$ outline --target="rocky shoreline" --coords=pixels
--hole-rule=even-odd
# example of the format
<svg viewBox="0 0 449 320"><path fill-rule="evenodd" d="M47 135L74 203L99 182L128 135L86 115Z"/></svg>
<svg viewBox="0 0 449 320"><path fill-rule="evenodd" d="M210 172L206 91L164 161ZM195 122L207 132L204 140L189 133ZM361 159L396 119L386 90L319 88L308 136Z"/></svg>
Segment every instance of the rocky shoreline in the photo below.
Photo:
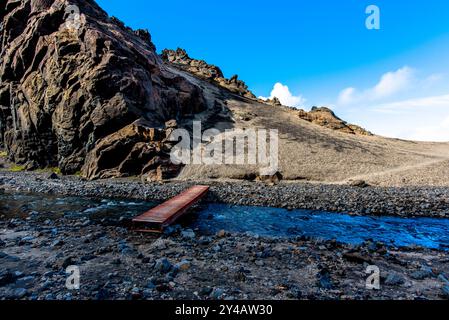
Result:
<svg viewBox="0 0 449 320"><path fill-rule="evenodd" d="M292 209L302 209L337 212L341 212L358 215L449 218L449 188L441 187L362 187L339 185L326 185L307 183L284 183L274 186L268 186L262 183L204 181L212 187L205 201L250 206L265 206ZM117 198L153 201L164 201L168 198L174 196L183 190L200 182L174 182L162 184L156 183L152 184L142 183L136 179L114 179L94 181L87 181L75 176L58 177L47 173L25 172L12 172L2 171L0 175L0 187L6 189L27 192L101 198Z"/></svg>
<svg viewBox="0 0 449 320"><path fill-rule="evenodd" d="M449 258L447 252L417 248L388 248L379 243L367 242L359 246L344 245L333 241L323 241L300 237L291 240L227 233L223 231L216 234L202 234L197 230L188 230L175 226L160 236L143 235L133 232L117 221L95 221L77 218L44 219L36 214L31 214L25 219L0 220L0 300L91 300L190 299L194 300L285 299L321 300L325 299L350 300L373 299L406 299L410 300L449 299ZM376 265L380 268L381 290L366 289L366 270L369 265ZM76 266L80 273L80 290L69 290L66 286L68 266Z"/></svg>
<svg viewBox="0 0 449 320"><path fill-rule="evenodd" d="M87 217L65 216L55 219L24 209L21 217L13 218L2 216L0 220L0 299L58 300L115 299L125 300L156 299L230 300L241 299L292 299L319 300L406 299L410 300L449 299L449 252L420 248L397 248L370 241L358 246L308 238L303 236L289 239L261 237L248 234L233 234L222 231L215 234L173 226L160 236L139 234L132 231L125 219L96 219ZM439 188L398 190L341 186L297 185L283 184L271 187L260 184L213 183L209 200L246 205L262 205L302 207L314 204L318 207L330 205L335 197L354 197L350 205L362 205L361 198L368 199L375 194L380 202L388 194L392 201L399 201L401 192L407 196L401 200L404 204L418 194L423 203L431 203L423 215L444 216L443 208L449 191ZM145 184L130 180L114 180L87 182L75 177L59 177L45 173L15 172L0 172L0 187L9 191L114 198L128 198L161 201L187 187L191 183ZM378 266L381 273L381 290L367 290L365 269L370 265ZM77 266L80 271L80 290L67 290L67 266ZM303 202L306 197L310 197L310 202Z"/></svg>

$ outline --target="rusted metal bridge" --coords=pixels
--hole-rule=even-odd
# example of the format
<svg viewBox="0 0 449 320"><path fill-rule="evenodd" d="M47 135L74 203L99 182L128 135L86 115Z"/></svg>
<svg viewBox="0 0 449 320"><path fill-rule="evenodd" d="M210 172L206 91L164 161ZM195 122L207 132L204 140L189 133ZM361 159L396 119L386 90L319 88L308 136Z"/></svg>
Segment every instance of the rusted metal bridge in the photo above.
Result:
<svg viewBox="0 0 449 320"><path fill-rule="evenodd" d="M137 232L152 233L161 233L167 227L172 224L183 215L195 204L201 200L206 195L209 190L209 186L196 185L173 198L137 217L133 219L134 228Z"/></svg>

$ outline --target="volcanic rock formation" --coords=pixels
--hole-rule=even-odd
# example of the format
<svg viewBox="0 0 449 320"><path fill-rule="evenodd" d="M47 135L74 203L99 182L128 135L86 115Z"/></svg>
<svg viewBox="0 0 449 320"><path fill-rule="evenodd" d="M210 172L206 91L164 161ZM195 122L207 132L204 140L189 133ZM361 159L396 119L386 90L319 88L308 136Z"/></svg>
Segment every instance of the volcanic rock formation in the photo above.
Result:
<svg viewBox="0 0 449 320"><path fill-rule="evenodd" d="M111 18L92 0L3 0L0 6L0 19L2 28L0 32L1 53L0 58L0 148L5 148L11 161L31 168L58 166L64 174L75 173L83 168L83 174L88 178L105 177L143 172L148 159L156 159L163 148L155 146L156 142L160 145L164 139L145 141L146 132L155 128L164 129L166 121L192 115L207 109L207 104L199 87L166 67L155 51L149 32L145 30L132 31L116 18ZM152 163L153 169L158 167L157 163Z"/></svg>
<svg viewBox="0 0 449 320"><path fill-rule="evenodd" d="M234 75L229 79L225 78L220 68L214 65L209 64L203 60L198 60L190 58L186 51L183 49L179 48L175 50L164 49L161 56L164 61L173 65L182 70L189 72L202 79L213 82L226 89L236 94L252 99L256 99L255 95L250 91L244 81L238 79L238 75Z"/></svg>

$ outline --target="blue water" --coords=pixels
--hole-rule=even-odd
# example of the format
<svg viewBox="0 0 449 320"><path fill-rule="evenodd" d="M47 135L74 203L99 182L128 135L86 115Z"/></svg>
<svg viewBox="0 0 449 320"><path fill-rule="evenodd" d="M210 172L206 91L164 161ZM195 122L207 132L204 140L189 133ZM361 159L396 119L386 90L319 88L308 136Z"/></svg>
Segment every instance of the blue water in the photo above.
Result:
<svg viewBox="0 0 449 320"><path fill-rule="evenodd" d="M220 230L224 230L235 233L247 233L263 236L288 238L302 236L330 240L334 239L340 242L352 244L360 244L365 241L370 240L400 247L405 246L418 246L449 251L449 219L421 218L369 217L303 210L295 210L291 211L275 208L234 206L219 204L210 204L188 214L181 222L183 226L198 229L200 233L215 233ZM118 221L122 218L132 218L152 208L155 204L143 201L96 199L73 197L46 196L33 194L9 193L0 193L0 217L4 219L17 218L26 218L30 216L46 219L57 219L62 216L74 218L105 219Z"/></svg>
<svg viewBox="0 0 449 320"><path fill-rule="evenodd" d="M199 213L194 226L206 232L215 232L223 229L230 232L247 232L261 236L288 237L304 236L329 240L335 239L340 242L352 244L360 244L368 240L372 240L399 247L406 246L418 246L437 249L449 250L449 219L421 218L410 218L353 216L342 214L301 210L288 211L284 209L272 208L247 207L212 204Z"/></svg>

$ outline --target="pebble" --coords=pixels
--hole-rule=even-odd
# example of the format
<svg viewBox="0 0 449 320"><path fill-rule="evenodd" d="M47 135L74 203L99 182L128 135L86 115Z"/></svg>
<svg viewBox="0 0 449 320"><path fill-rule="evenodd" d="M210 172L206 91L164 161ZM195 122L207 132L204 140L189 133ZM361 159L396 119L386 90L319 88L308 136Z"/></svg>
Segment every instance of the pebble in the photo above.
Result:
<svg viewBox="0 0 449 320"><path fill-rule="evenodd" d="M215 300L222 299L224 295L224 290L220 288L214 288L210 294L209 296L210 298Z"/></svg>
<svg viewBox="0 0 449 320"><path fill-rule="evenodd" d="M190 269L191 268L191 264L190 261L184 260L180 262L175 265L175 268L178 270L182 271L186 271Z"/></svg>
<svg viewBox="0 0 449 320"><path fill-rule="evenodd" d="M189 229L182 231L181 234L182 237L188 239L194 239L196 236L195 232L193 230Z"/></svg>
<svg viewBox="0 0 449 320"><path fill-rule="evenodd" d="M165 258L162 258L157 260L154 268L158 271L162 273L166 273L170 271L172 269L172 265L169 261L169 260Z"/></svg>
<svg viewBox="0 0 449 320"><path fill-rule="evenodd" d="M403 285L405 282L405 278L402 276L398 274L394 273L389 273L385 281L385 283L386 285L395 286Z"/></svg>
<svg viewBox="0 0 449 320"><path fill-rule="evenodd" d="M25 297L28 293L28 291L24 288L17 288L13 290L12 294L12 298L15 299L21 299Z"/></svg>

